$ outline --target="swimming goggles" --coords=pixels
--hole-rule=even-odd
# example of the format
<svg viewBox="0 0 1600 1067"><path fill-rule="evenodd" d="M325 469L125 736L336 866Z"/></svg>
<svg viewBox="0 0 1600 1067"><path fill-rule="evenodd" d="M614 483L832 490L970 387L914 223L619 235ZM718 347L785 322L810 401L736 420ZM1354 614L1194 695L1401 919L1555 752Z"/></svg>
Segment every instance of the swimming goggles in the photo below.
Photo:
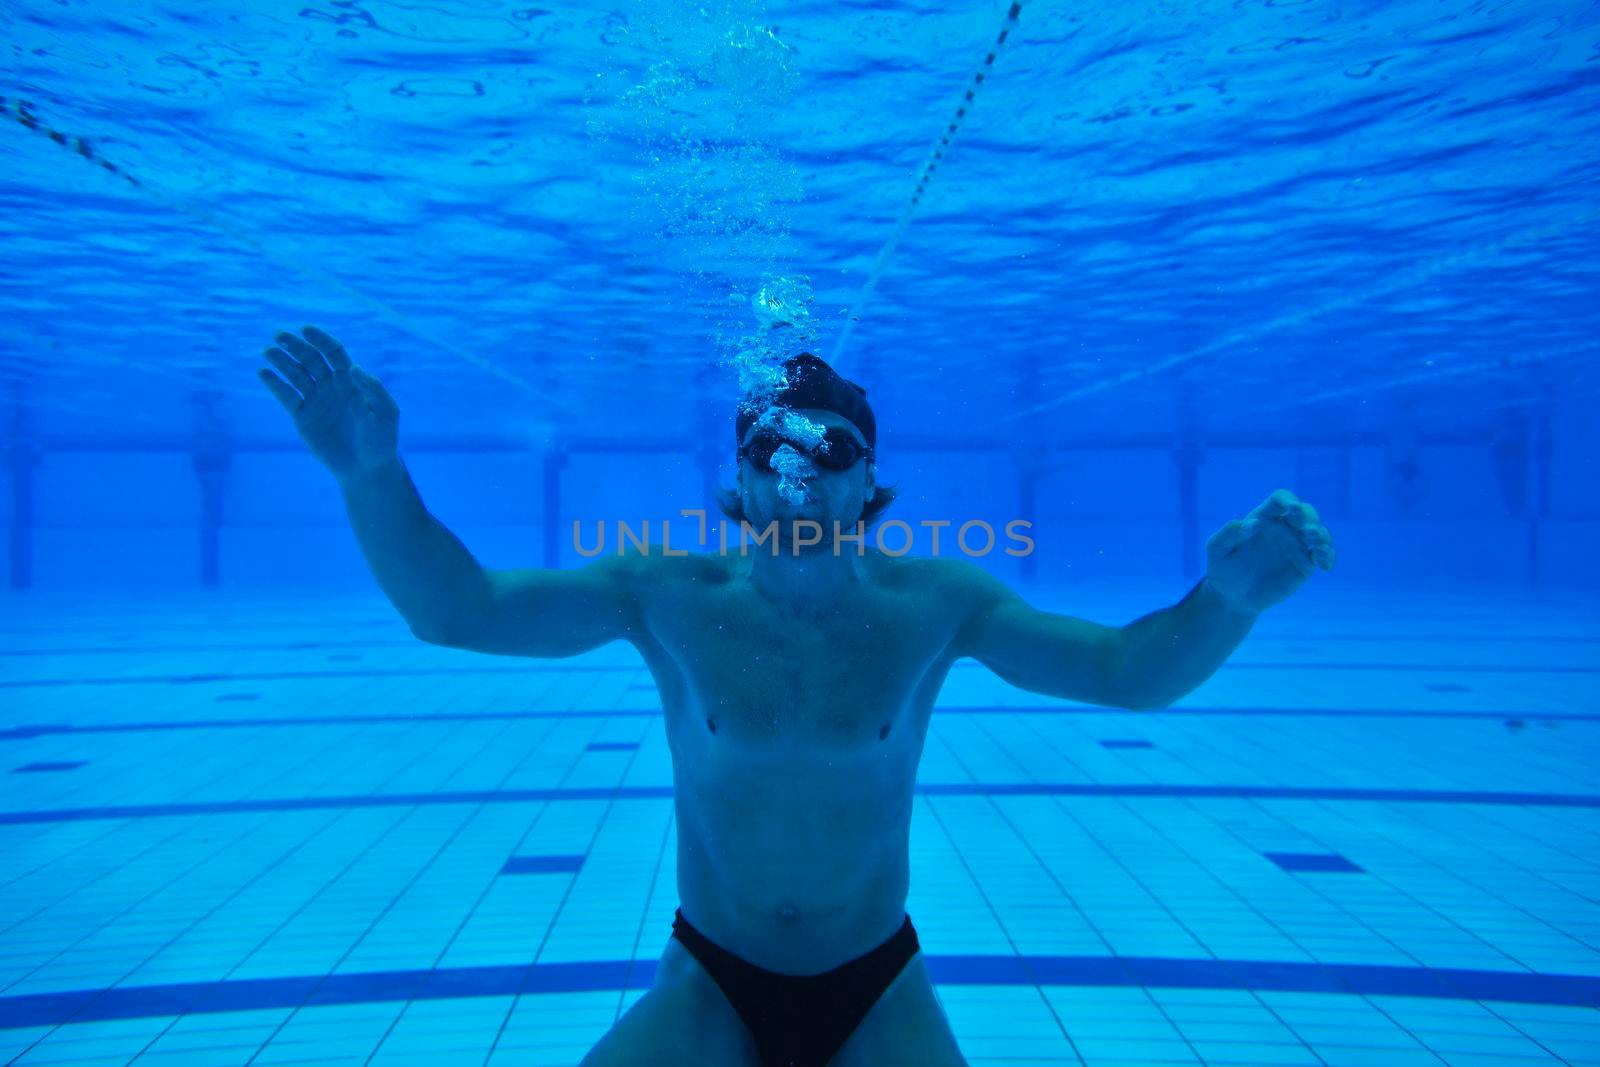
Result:
<svg viewBox="0 0 1600 1067"><path fill-rule="evenodd" d="M769 428L758 430L749 441L739 446L738 455L739 459L748 458L759 468L772 472L771 459L784 445L788 445L809 458L818 466L831 471L845 471L863 458L872 459L873 449L857 440L847 429L831 426L813 451Z"/></svg>

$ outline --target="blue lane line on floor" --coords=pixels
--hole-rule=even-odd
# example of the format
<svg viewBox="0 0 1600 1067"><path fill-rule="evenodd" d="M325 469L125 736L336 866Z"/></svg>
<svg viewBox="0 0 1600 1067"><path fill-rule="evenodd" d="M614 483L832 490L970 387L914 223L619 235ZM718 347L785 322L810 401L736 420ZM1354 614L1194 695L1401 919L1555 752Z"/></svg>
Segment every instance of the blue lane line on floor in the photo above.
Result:
<svg viewBox="0 0 1600 1067"><path fill-rule="evenodd" d="M356 648L414 648L421 642L414 638L392 640L342 641L299 640L284 642L181 645L147 645L117 644L15 649L0 648L0 657L113 655L118 654L157 655L161 654L184 655L240 651L283 652L337 647ZM1306 646L1322 642L1340 643L1435 642L1454 644L1533 645L1566 644L1600 644L1600 636L1561 634L1525 634L1521 635L1459 634L1437 632L1427 634L1357 633L1265 636L1253 639ZM84 629L33 630L31 634L58 633L84 638ZM368 621L354 624L341 622L333 625L342 628L353 626L374 627L392 625L386 622Z"/></svg>
<svg viewBox="0 0 1600 1067"><path fill-rule="evenodd" d="M670 799L674 794L672 786L548 788L269 799L213 802L186 802L0 812L0 825L50 824L109 819L388 807L629 799ZM1072 796L1372 801L1412 803L1516 805L1550 807L1600 808L1600 796L1487 791L1261 786L1064 783L979 784L963 783L917 784L914 792L920 796Z"/></svg>
<svg viewBox="0 0 1600 1067"><path fill-rule="evenodd" d="M610 673L640 670L636 664L616 665L555 664L539 661L516 667L479 667L445 666L434 668L212 673L144 676L32 679L0 681L0 688L28 688L119 685L177 685L224 681L296 680L342 678L373 678L526 673L531 672ZM1278 662L1227 662L1219 670L1372 671L1451 673L1564 674L1600 674L1600 667L1583 665L1547 665L1442 664L1311 661L1286 661ZM969 660L956 663L955 668L977 669L983 665Z"/></svg>
<svg viewBox="0 0 1600 1067"><path fill-rule="evenodd" d="M42 688L84 686L149 685L179 685L220 682L364 678L417 677L467 675L500 675L530 673L600 673L635 672L641 669L638 665L614 666L565 664L531 662L517 667L480 667L446 666L432 668L344 669L262 672L199 673L172 675L35 679L0 681L0 688Z"/></svg>
<svg viewBox="0 0 1600 1067"><path fill-rule="evenodd" d="M544 993L603 992L650 987L658 961L634 960L407 970L171 984L0 996L0 1029L98 1021L296 1007ZM1036 985L1229 989L1429 997L1456 1000L1486 1000L1575 1007L1600 1007L1600 977L1536 973L1373 965L1145 957L995 956L926 956L932 981L944 985Z"/></svg>
<svg viewBox="0 0 1600 1067"><path fill-rule="evenodd" d="M14 768L12 773L27 773L58 772L72 770L84 766L87 761L42 761L28 764Z"/></svg>
<svg viewBox="0 0 1600 1067"><path fill-rule="evenodd" d="M1334 853L1299 853L1263 852L1262 855L1276 864L1285 871L1297 871L1363 873L1363 869L1341 855Z"/></svg>
<svg viewBox="0 0 1600 1067"><path fill-rule="evenodd" d="M638 717L659 718L663 711L658 707L636 709L368 715L289 716L91 724L49 723L25 724L0 731L0 740L19 740L51 734L138 732L169 730L249 728L323 725L402 724L431 721L452 722L481 720ZM934 709L936 715L1076 715L1333 717L1356 718L1427 718L1503 720L1510 716L1532 721L1600 722L1600 713L1569 713L1507 710L1473 711L1380 708L1188 707L1180 706L1160 711L1138 711L1090 705L1028 705L940 706ZM242 699L253 694L218 699Z"/></svg>
<svg viewBox="0 0 1600 1067"><path fill-rule="evenodd" d="M1099 742L1105 749L1147 749L1155 747L1151 741L1139 739L1104 739Z"/></svg>
<svg viewBox="0 0 1600 1067"><path fill-rule="evenodd" d="M585 751L633 751L639 748L639 742L593 742L586 746Z"/></svg>
<svg viewBox="0 0 1600 1067"><path fill-rule="evenodd" d="M579 872L586 858L584 855L538 855L513 857L502 868L501 874L566 873Z"/></svg>

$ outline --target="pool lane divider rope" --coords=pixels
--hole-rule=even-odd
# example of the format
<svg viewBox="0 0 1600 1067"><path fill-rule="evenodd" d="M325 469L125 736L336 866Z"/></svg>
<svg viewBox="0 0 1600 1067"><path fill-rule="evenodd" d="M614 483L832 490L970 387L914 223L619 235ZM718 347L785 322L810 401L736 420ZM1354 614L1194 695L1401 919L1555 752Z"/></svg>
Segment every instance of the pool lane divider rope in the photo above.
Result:
<svg viewBox="0 0 1600 1067"><path fill-rule="evenodd" d="M888 238L880 249L865 283L848 315L828 361L838 369L855 324L861 318L885 268L909 226L930 180L975 101L976 96L992 69L1002 47L1017 24L1023 5L1021 0L1015 0L1009 7L995 41L970 81L963 97L922 167L913 190Z"/></svg>
<svg viewBox="0 0 1600 1067"><path fill-rule="evenodd" d="M448 353L486 373L548 400L548 392L492 361L476 355L462 345L432 336L417 327L391 305L356 288L342 278L312 263L279 258L263 241L215 213L177 199L140 180L126 169L100 156L87 139L66 134L51 128L40 120L32 103L0 96L0 116L9 116L21 125L76 153L91 165L95 164L163 203L172 210L189 216L232 238L272 264L342 291L372 309L398 329L439 351Z"/></svg>

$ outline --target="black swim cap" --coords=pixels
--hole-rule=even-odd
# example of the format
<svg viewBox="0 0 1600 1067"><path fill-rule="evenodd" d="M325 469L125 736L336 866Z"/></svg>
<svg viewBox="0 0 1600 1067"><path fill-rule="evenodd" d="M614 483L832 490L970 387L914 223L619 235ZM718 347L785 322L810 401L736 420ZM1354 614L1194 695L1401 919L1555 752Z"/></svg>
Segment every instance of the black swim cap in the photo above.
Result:
<svg viewBox="0 0 1600 1067"><path fill-rule="evenodd" d="M823 360L807 351L791 357L783 363L787 385L771 397L748 396L740 406L736 421L736 439L741 445L748 430L768 406L796 409L813 409L830 411L847 419L857 427L867 445L875 447L876 429L875 418L866 398L866 390L841 376Z"/></svg>

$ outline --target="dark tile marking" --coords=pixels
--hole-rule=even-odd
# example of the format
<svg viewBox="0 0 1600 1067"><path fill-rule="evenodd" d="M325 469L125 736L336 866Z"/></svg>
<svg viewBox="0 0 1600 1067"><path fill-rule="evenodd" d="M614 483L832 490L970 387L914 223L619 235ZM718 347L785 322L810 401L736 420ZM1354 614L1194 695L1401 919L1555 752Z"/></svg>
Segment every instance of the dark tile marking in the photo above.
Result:
<svg viewBox="0 0 1600 1067"><path fill-rule="evenodd" d="M582 855L541 855L535 856L512 857L502 869L502 874L556 873L576 872L580 870L586 857Z"/></svg>
<svg viewBox="0 0 1600 1067"><path fill-rule="evenodd" d="M254 701L259 699L262 694L256 693L230 693L217 695L214 702L239 702Z"/></svg>
<svg viewBox="0 0 1600 1067"><path fill-rule="evenodd" d="M147 985L0 996L0 1028L37 1027L86 1022L295 1007L512 995L519 993L592 992L648 988L654 983L656 959L623 960L424 969ZM1336 993L1360 996L1393 995L1583 1007L1600 1007L1600 976L1376 965L1145 957L1001 956L927 956L931 979L937 984L1148 987Z"/></svg>
<svg viewBox="0 0 1600 1067"><path fill-rule="evenodd" d="M1108 749L1146 749L1154 747L1153 743L1147 740L1137 739L1105 739L1100 741L1101 745Z"/></svg>
<svg viewBox="0 0 1600 1067"><path fill-rule="evenodd" d="M34 773L57 772L73 770L86 765L86 761L43 761L28 764L14 768L12 773Z"/></svg>
<svg viewBox="0 0 1600 1067"><path fill-rule="evenodd" d="M639 749L639 742L595 742L586 746L586 751L630 751Z"/></svg>
<svg viewBox="0 0 1600 1067"><path fill-rule="evenodd" d="M1276 864L1285 871L1306 871L1329 872L1364 873L1362 869L1341 855L1332 853L1295 853L1263 852L1262 855Z"/></svg>

